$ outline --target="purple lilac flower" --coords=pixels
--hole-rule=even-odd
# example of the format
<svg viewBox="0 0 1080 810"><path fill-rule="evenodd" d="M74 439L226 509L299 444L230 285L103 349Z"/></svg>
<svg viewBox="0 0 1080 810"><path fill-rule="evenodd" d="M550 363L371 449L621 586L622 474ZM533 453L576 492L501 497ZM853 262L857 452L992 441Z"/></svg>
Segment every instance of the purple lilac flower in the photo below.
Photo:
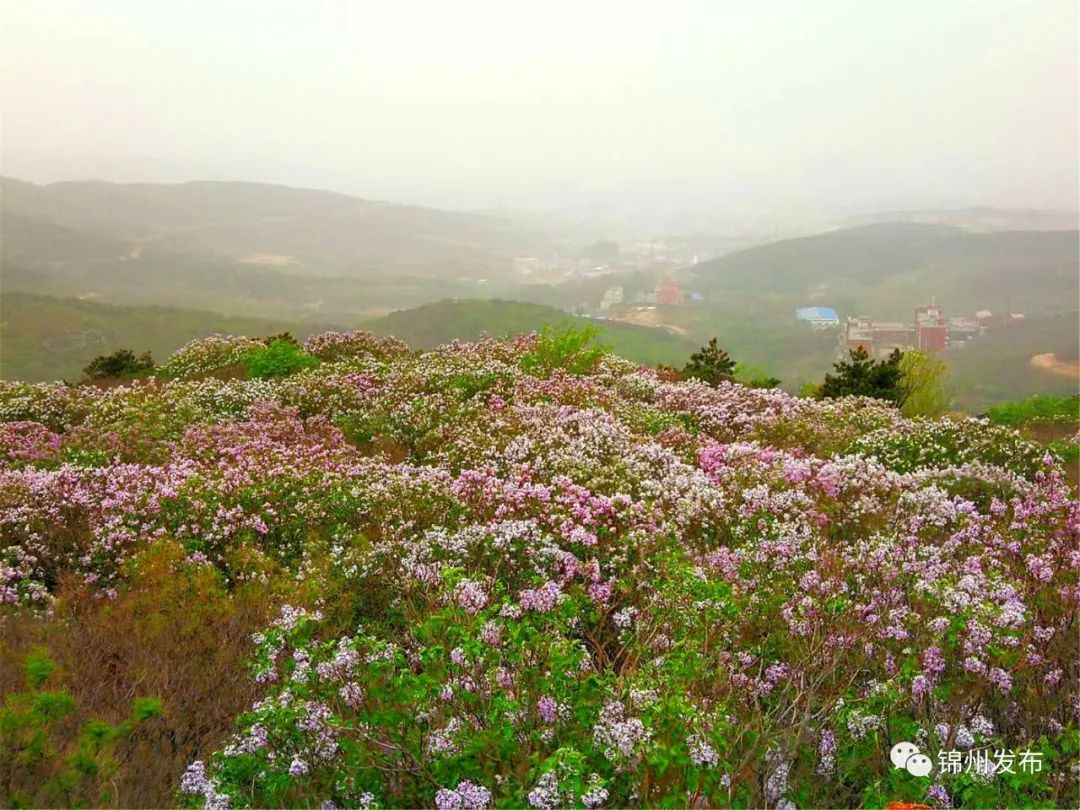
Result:
<svg viewBox="0 0 1080 810"><path fill-rule="evenodd" d="M537 703L537 714L543 722L549 725L554 724L558 719L558 705L553 697L546 695L539 699Z"/></svg>
<svg viewBox="0 0 1080 810"><path fill-rule="evenodd" d="M483 810L491 804L491 792L486 788L466 780L459 783L455 789L451 790L443 788L436 793L435 804L438 810Z"/></svg>
<svg viewBox="0 0 1080 810"><path fill-rule="evenodd" d="M931 681L924 675L920 674L913 679L911 687L912 696L917 699L926 695L931 690Z"/></svg>
<svg viewBox="0 0 1080 810"><path fill-rule="evenodd" d="M485 623L480 632L480 639L486 644L493 647L499 647L502 643L502 630L499 624L492 620Z"/></svg>
<svg viewBox="0 0 1080 810"><path fill-rule="evenodd" d="M591 809L602 806L609 798L609 793L607 789L599 785L594 785L585 793L581 797L581 801L584 806Z"/></svg>
<svg viewBox="0 0 1080 810"><path fill-rule="evenodd" d="M522 609L543 613L550 612L556 605L561 595L561 589L558 583L549 581L536 590L528 589L522 591L519 598L519 604Z"/></svg>
<svg viewBox="0 0 1080 810"><path fill-rule="evenodd" d="M692 763L698 766L715 767L719 761L719 756L715 749L709 744L705 738L700 735L692 735L687 740L687 744L689 751L689 755Z"/></svg>
<svg viewBox="0 0 1080 810"><path fill-rule="evenodd" d="M558 779L554 771L548 771L540 777L535 788L528 793L527 798L530 806L542 810L553 810L560 805Z"/></svg>
<svg viewBox="0 0 1080 810"><path fill-rule="evenodd" d="M950 810L953 805L948 792L945 787L939 784L929 786L926 792L926 798L943 810Z"/></svg>
<svg viewBox="0 0 1080 810"><path fill-rule="evenodd" d="M832 774L835 769L836 738L834 733L831 729L827 729L822 732L818 748L819 760L819 764L817 770L817 775L827 776Z"/></svg>
<svg viewBox="0 0 1080 810"><path fill-rule="evenodd" d="M1011 691L1013 683L1011 676L1003 669L995 667L991 669L987 675L987 679L1005 693Z"/></svg>
<svg viewBox="0 0 1080 810"><path fill-rule="evenodd" d="M354 709L359 707L363 700L363 692L360 686L352 682L346 682L339 690L339 695L346 704Z"/></svg>

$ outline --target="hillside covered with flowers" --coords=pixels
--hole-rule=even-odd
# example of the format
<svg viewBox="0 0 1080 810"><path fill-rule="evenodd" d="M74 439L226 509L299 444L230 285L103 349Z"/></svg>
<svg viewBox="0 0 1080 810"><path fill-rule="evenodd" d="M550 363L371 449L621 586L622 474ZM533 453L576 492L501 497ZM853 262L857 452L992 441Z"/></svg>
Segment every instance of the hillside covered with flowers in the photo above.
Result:
<svg viewBox="0 0 1080 810"><path fill-rule="evenodd" d="M1010 430L973 419L909 420L875 399L819 401L723 382L715 388L537 336L446 345L426 353L360 332L310 337L282 374L255 339L214 337L187 345L149 376L114 386L0 383L0 687L4 695L0 804L370 807L833 807L916 801L936 807L1061 806L1077 796L1079 506L1061 460ZM893 766L889 750L903 740L918 746L936 765L926 778ZM1003 766L994 751L1038 753L1040 770ZM941 768L945 751L960 751L969 767Z"/></svg>

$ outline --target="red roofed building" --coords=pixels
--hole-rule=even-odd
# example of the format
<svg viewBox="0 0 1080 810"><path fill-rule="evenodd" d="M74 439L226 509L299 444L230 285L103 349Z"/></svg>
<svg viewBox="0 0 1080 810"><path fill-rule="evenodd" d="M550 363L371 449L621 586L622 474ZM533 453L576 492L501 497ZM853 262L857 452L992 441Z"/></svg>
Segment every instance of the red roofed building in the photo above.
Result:
<svg viewBox="0 0 1080 810"><path fill-rule="evenodd" d="M658 304L669 305L680 305L683 300L683 293L673 281L659 281L655 287L656 300Z"/></svg>

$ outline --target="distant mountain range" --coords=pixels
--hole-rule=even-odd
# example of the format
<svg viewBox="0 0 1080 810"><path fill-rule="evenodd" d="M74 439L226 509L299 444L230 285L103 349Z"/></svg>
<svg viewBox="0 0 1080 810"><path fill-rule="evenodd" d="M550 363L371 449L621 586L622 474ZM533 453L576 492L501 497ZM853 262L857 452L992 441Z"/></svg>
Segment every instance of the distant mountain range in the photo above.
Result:
<svg viewBox="0 0 1080 810"><path fill-rule="evenodd" d="M118 259L151 250L192 254L249 265L285 268L297 273L357 277L397 270L428 276L507 273L512 257L537 249L544 237L513 220L360 199L332 192L241 182L196 182L174 185L73 182L38 185L10 178L0 178L0 187L5 241L14 243L10 259L27 265L34 258L55 261L56 247L36 256L31 255L47 233L69 249L60 249L64 261L78 261L80 244L91 243L96 247L83 258L98 258L109 243Z"/></svg>
<svg viewBox="0 0 1080 810"><path fill-rule="evenodd" d="M996 207L970 207L959 209L933 209L888 211L848 218L842 225L849 226L883 223L909 223L947 225L977 232L1031 230L1077 230L1080 226L1080 212L1064 210L1000 208Z"/></svg>
<svg viewBox="0 0 1080 810"><path fill-rule="evenodd" d="M349 321L449 297L489 297L521 281L513 269L513 258L550 250L550 238L537 229L504 218L369 201L329 192L247 183L204 182L168 185L79 182L40 185L0 177L0 271L4 289L128 305L169 305L294 321L333 322Z"/></svg>

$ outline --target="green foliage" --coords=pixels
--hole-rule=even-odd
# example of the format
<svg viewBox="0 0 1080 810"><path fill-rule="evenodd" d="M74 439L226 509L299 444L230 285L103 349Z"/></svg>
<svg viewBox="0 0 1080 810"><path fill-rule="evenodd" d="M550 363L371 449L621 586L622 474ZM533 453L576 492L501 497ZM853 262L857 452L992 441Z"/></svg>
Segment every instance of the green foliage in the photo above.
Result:
<svg viewBox="0 0 1080 810"><path fill-rule="evenodd" d="M901 411L907 417L937 417L947 412L951 397L948 381L949 371L947 364L943 360L925 353L913 351L902 354L899 365L901 375L898 387L900 392Z"/></svg>
<svg viewBox="0 0 1080 810"><path fill-rule="evenodd" d="M137 357L131 350L121 349L110 355L102 355L95 358L83 368L83 374L89 380L94 380L112 377L129 377L149 371L154 367L151 352L147 351Z"/></svg>
<svg viewBox="0 0 1080 810"><path fill-rule="evenodd" d="M1071 440L1062 439L1052 441L1047 443L1046 448L1064 463L1068 467L1075 470L1080 459L1080 442L1075 438Z"/></svg>
<svg viewBox="0 0 1080 810"><path fill-rule="evenodd" d="M752 388L778 388L782 384L779 379L768 374L760 367L744 363L737 363L734 369L733 376L736 381Z"/></svg>
<svg viewBox="0 0 1080 810"><path fill-rule="evenodd" d="M992 423L1017 427L1034 422L1072 425L1080 421L1080 396L1063 397L1036 395L1020 401L1004 403L990 407L985 413Z"/></svg>
<svg viewBox="0 0 1080 810"><path fill-rule="evenodd" d="M601 358L608 353L608 348L598 343L599 329L590 323L577 329L573 325L557 326L546 325L537 338L535 346L520 358L520 368L527 373L537 376L547 376L558 370L573 374L584 374L591 370Z"/></svg>
<svg viewBox="0 0 1080 810"><path fill-rule="evenodd" d="M689 362L685 365L681 375L684 379L697 379L706 382L714 387L723 381L733 380L736 367L736 363L718 344L717 337L712 337L707 344L691 355Z"/></svg>
<svg viewBox="0 0 1080 810"><path fill-rule="evenodd" d="M8 693L0 710L0 797L0 805L11 807L31 807L45 804L76 805L109 803L108 782L118 765L116 750L119 743L129 737L138 725L162 714L162 704L157 698L138 698L134 700L129 718L115 725L99 719L88 718L79 729L77 722L78 707L72 695L64 689L48 690L43 688L56 672L56 665L44 650L36 648L29 651L24 661L25 691ZM78 729L73 743L64 741L72 740L72 727Z"/></svg>
<svg viewBox="0 0 1080 810"><path fill-rule="evenodd" d="M863 348L850 349L848 360L839 361L834 364L835 374L827 374L819 395L824 399L833 399L848 396L865 396L882 400L896 404L902 404L902 394L900 387L902 372L900 366L902 355L897 349L885 360L873 360Z"/></svg>
<svg viewBox="0 0 1080 810"><path fill-rule="evenodd" d="M250 378L265 379L284 377L318 364L317 359L303 351L295 341L273 336L265 348L249 350L244 356L243 361Z"/></svg>
<svg viewBox="0 0 1080 810"><path fill-rule="evenodd" d="M24 668L27 681L32 689L39 689L55 671L56 666L44 650L36 648L28 653L24 663Z"/></svg>

